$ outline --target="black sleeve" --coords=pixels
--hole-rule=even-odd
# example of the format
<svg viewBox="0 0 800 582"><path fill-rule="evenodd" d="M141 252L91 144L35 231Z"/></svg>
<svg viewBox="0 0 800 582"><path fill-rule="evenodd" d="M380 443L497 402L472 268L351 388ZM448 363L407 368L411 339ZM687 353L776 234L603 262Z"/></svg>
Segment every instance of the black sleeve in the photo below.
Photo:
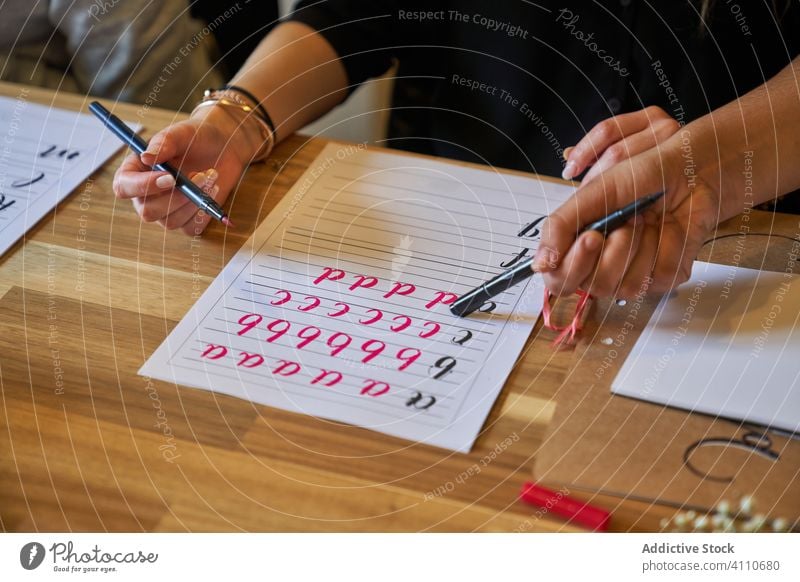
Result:
<svg viewBox="0 0 800 582"><path fill-rule="evenodd" d="M329 42L341 59L347 72L351 92L361 83L370 78L379 76L389 69L392 64L397 43L394 37L398 1L382 0L301 0L296 6L294 11L286 20L301 22L315 29Z"/></svg>

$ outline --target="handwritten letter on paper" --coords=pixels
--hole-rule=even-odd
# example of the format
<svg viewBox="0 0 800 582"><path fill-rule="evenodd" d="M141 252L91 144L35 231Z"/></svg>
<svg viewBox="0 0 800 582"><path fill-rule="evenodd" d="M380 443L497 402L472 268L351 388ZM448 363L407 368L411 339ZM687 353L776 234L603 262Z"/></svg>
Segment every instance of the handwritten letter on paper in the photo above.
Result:
<svg viewBox="0 0 800 582"><path fill-rule="evenodd" d="M451 315L448 307L458 296L536 252L541 220L571 194L572 188L527 177L510 175L423 158L328 145L306 172L139 372L145 375L240 397L262 404L366 427L380 432L459 451L469 450L539 315L543 290L537 277L511 289L481 307L481 312L463 320Z"/></svg>
<svg viewBox="0 0 800 582"><path fill-rule="evenodd" d="M16 99L0 97L0 256L60 201L86 179L123 144L91 116L31 103L21 96Z"/></svg>

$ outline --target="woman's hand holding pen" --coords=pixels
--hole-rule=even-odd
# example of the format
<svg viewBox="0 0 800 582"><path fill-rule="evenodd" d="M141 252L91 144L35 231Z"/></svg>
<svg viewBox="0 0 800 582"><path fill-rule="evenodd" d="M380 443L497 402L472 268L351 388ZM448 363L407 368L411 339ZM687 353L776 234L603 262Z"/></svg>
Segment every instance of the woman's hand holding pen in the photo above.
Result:
<svg viewBox="0 0 800 582"><path fill-rule="evenodd" d="M693 261L720 219L720 196L700 176L691 158L683 155L681 134L675 134L657 147L653 147L612 167L578 189L576 194L554 212L543 225L542 238L534 263L534 269L543 272L546 285L556 295L570 294L579 288L598 296L613 296L632 298L645 291L666 291L689 279ZM641 197L663 190L666 195L654 207L605 238L598 232L588 231L575 238L582 227Z"/></svg>
<svg viewBox="0 0 800 582"><path fill-rule="evenodd" d="M666 290L680 284L690 275L692 262L707 233L716 224L717 214L713 194L696 176L693 195L703 204L694 204L689 191L681 164L679 137L674 135L681 126L661 108L653 106L642 110L609 118L596 125L573 147L565 151L566 164L564 177L569 179L587 170L578 193L547 220L535 268L544 273L549 288L556 294L569 294L580 288L599 296L634 297L643 290ZM576 232L583 226L642 196L666 189L665 201L604 239L600 234L588 232L579 237L579 244L574 244ZM669 188L665 183L667 177L673 178Z"/></svg>
<svg viewBox="0 0 800 582"><path fill-rule="evenodd" d="M180 229L190 235L200 234L210 219L199 216L196 208L187 201L186 197L173 190L168 176L163 172L153 172L150 166L167 160L203 187L221 205L234 189L248 164L260 150L264 142L256 120L243 120L227 108L213 106L197 109L188 120L177 123L156 134L150 142L149 153L142 156L129 155L117 171L114 182L114 189L118 197L132 199L136 209L144 221L160 223L167 228ZM276 142L324 114L344 99L347 93L348 81L345 67L328 41L308 25L296 22L286 22L275 27L259 45L239 72L229 81L264 99L262 103L277 128Z"/></svg>
<svg viewBox="0 0 800 582"><path fill-rule="evenodd" d="M220 204L223 204L241 177L247 165L261 145L260 135L254 123L241 122L227 111L217 107L198 109L188 120L176 123L155 134L149 142L148 150L140 156L130 153L115 173L114 190L118 198L131 200L138 214L145 222L156 222L168 229L180 229L188 235L200 234L212 219L201 213L187 198L174 188L175 180L165 172L151 170L156 163L169 162L178 167Z"/></svg>
<svg viewBox="0 0 800 582"><path fill-rule="evenodd" d="M701 247L719 223L759 204L800 188L800 166L796 162L798 149L797 80L800 62L798 58L769 81L736 100L690 123L666 139L595 176L545 222L542 239L534 267L544 272L545 282L554 293L567 294L580 287L599 296L634 297L643 290L666 291L686 280L691 272L691 266ZM664 201L643 214L644 220L616 231L604 240L598 233L586 232L575 238L582 226L635 199L660 190L665 191ZM630 136L637 133L633 124L626 130ZM751 163L757 151L758 164ZM637 138L637 149L644 142Z"/></svg>

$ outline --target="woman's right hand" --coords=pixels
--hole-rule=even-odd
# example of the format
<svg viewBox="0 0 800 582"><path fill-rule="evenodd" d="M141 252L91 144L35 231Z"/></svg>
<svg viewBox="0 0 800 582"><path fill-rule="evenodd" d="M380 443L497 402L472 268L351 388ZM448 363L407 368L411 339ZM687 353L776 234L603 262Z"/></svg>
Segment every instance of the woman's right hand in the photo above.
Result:
<svg viewBox="0 0 800 582"><path fill-rule="evenodd" d="M615 165L576 190L573 196L552 213L542 226L542 236L534 264L534 270L542 272L546 286L556 295L567 295L581 289L599 297L635 298L647 292L666 292L689 279L693 263L705 241L711 236L718 222L732 215L734 203L722 197L703 176L714 175L714 169L695 164L694 143L691 130L687 128L657 146ZM581 232L583 227L642 197L660 191L665 192L664 198L640 216L606 236L594 231Z"/></svg>
<svg viewBox="0 0 800 582"><path fill-rule="evenodd" d="M241 125L234 116L220 107L211 106L200 110L190 118L172 125L160 131L150 140L147 151L140 156L134 153L127 156L115 173L113 188L117 198L131 200L136 211L145 222L156 222L168 229L180 229L188 235L201 234L212 218L203 213L177 189L171 174L151 169L155 164L169 162L188 176L222 206L233 190L259 146L256 125L246 120Z"/></svg>

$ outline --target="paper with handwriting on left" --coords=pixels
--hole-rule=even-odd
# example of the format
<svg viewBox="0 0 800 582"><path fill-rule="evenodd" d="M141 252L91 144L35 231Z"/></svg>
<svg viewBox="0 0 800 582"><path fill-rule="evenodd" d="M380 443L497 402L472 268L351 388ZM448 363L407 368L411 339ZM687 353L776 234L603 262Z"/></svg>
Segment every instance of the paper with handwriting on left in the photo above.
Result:
<svg viewBox="0 0 800 582"><path fill-rule="evenodd" d="M0 256L62 200L84 181L123 145L118 138L111 133L93 116L33 103L21 96L17 98L0 97ZM138 131L139 125L131 125Z"/></svg>

